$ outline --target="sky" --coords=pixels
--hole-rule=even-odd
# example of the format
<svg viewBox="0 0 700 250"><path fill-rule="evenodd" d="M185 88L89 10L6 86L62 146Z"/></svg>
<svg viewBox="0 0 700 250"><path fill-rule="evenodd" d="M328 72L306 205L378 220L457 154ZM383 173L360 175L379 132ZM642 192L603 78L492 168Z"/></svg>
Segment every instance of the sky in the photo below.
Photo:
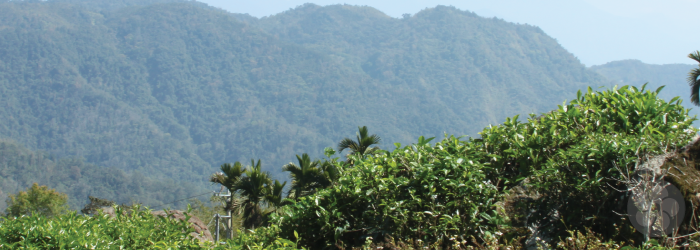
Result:
<svg viewBox="0 0 700 250"><path fill-rule="evenodd" d="M525 23L539 27L577 57L586 66L599 65L612 61L628 59L637 59L649 64L668 64L675 63L692 64L696 62L686 57L690 53L700 49L700 16L696 15L700 7L700 0L530 0L526 1L522 0L437 0L431 1L417 0L257 0L197 0L233 13L247 13L258 18L276 14L296 7L305 3L313 3L318 5L347 4L373 7L396 19L405 13L414 14L426 8L430 8L440 5L453 6L461 10L471 11L483 17L497 17L513 23Z"/></svg>

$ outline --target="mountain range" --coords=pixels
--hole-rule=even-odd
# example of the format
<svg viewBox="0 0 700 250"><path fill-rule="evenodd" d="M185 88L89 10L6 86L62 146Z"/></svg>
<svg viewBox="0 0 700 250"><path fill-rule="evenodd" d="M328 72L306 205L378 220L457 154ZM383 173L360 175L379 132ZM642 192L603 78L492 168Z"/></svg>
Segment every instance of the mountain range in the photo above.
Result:
<svg viewBox="0 0 700 250"><path fill-rule="evenodd" d="M303 153L320 158L325 147L335 147L342 138L354 136L359 125L382 137L381 148L391 149L394 143L413 143L418 136L441 137L446 134L477 136L484 127L502 122L506 117L546 112L575 97L576 91L591 86L611 86L611 79L636 84L641 80L656 80L640 74L635 78L626 78L630 64L609 64L588 68L538 27L482 17L453 7L439 6L397 19L370 7L343 5L318 6L310 3L270 17L257 18L242 14L234 14L193 1L115 1L56 0L50 1L8 1L0 3L0 126L0 136L15 146L57 159L73 159L95 166L122 171L127 176L144 175L149 183L170 181L188 189L174 196L131 196L156 206L211 188L206 179L223 163L261 158L263 167L279 180L289 179L280 169ZM0 199L31 184L31 177L22 182L1 185ZM86 196L103 194L86 187L81 194L65 187L58 189L86 202ZM16 179L16 171L0 172L0 180ZM161 193L168 184L160 184L151 191ZM88 187L100 186L98 181L85 181ZM126 200L130 194L125 191L115 199ZM4 163L9 170L22 166Z"/></svg>

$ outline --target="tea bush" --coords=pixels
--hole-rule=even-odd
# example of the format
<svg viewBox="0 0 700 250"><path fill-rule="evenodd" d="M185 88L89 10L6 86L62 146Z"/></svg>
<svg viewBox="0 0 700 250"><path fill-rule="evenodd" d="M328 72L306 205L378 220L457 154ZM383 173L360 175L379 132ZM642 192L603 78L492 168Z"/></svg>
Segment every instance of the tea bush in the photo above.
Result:
<svg viewBox="0 0 700 250"><path fill-rule="evenodd" d="M473 159L480 159L484 157L481 152L468 149L471 145L454 137L450 137L432 147L422 138L423 143L404 147L399 146L392 152L381 152L365 159L353 155L354 166L343 171L337 185L300 199L295 203L281 209L276 220L284 232L299 231L303 245L316 248L337 244L341 246L354 246L363 244L368 237L378 240L391 235L404 239L413 239L438 245L447 244L459 237L487 230L494 230L494 223L480 215L487 214L495 216L491 220L499 219L493 207L499 196L496 186L486 178L489 166Z"/></svg>
<svg viewBox="0 0 700 250"><path fill-rule="evenodd" d="M614 179L620 175L614 166L633 166L641 156L669 152L687 144L698 131L691 126L693 120L677 98L667 102L657 97L661 88L654 91L625 86L604 91L594 91L589 87L586 93L579 92L575 100L539 117L532 115L524 122L520 122L517 116L498 126L490 126L480 133L481 137L464 140L450 136L434 145L429 144L430 139L420 138L417 144L403 147L398 144L392 152L381 151L369 157L349 156L355 164L350 167L338 164L342 176L337 185L303 198L281 209L271 221L280 227L282 238L292 239L291 232L299 231L302 245L317 248L336 245L341 247L360 246L369 238L377 242L389 236L399 241L436 247L454 246L455 241L479 246L494 241L510 244L532 243L523 236L535 238L528 230L534 228L556 248L555 239L570 237L566 232L590 230L608 240L632 241L636 236L615 211L624 213L626 195L616 191L609 186L623 188Z"/></svg>
<svg viewBox="0 0 700 250"><path fill-rule="evenodd" d="M690 126L695 117L688 117L688 110L682 107L677 97L668 102L656 97L661 88L652 91L625 86L600 92L589 89L584 95L579 91L577 98L553 111L538 118L531 116L526 124L510 118L501 126L487 128L481 133L482 138L474 141L482 151L493 156L489 161L495 170L490 177L495 183L504 183L507 192L516 187L520 190L527 190L529 201L519 203L535 213L521 212L520 217L530 216L525 224L541 223L540 228L554 238L565 236L564 224L581 231L587 229L619 240L631 238L633 232L619 226L627 222L616 211L624 214L626 210L626 196L610 187L625 189L615 179L621 175L614 165L632 168L639 159L649 155L655 155L671 152L685 145L697 134L697 130Z"/></svg>
<svg viewBox="0 0 700 250"><path fill-rule="evenodd" d="M109 215L97 215L92 217L78 214L74 212L49 218L37 214L13 218L5 218L0 224L0 249L202 249L206 248L190 235L194 230L189 227L187 222L153 215L148 210L137 208L128 213L117 207L116 217L111 219Z"/></svg>

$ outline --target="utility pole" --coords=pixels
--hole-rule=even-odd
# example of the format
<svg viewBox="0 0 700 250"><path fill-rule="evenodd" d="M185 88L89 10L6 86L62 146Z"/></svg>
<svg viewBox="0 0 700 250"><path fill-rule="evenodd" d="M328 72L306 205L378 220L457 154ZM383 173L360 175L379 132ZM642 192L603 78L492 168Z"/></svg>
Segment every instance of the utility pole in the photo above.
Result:
<svg viewBox="0 0 700 250"><path fill-rule="evenodd" d="M227 224L228 226L228 231L227 235L229 239L233 238L232 223L232 209L233 197L231 193L230 192L226 194L221 194L222 190L223 191L224 188L223 185L219 192L214 194L215 196L224 197L229 197L226 199L227 207L228 207L227 216L222 216L218 214L216 215L217 221L217 242L218 240L218 218L228 218Z"/></svg>
<svg viewBox="0 0 700 250"><path fill-rule="evenodd" d="M220 218L229 218L229 221L231 221L230 216L220 216L222 215L218 214L219 213L215 214L215 221L216 225L215 238L215 242L218 244L220 237L220 228L219 224ZM229 231L231 231L230 229Z"/></svg>

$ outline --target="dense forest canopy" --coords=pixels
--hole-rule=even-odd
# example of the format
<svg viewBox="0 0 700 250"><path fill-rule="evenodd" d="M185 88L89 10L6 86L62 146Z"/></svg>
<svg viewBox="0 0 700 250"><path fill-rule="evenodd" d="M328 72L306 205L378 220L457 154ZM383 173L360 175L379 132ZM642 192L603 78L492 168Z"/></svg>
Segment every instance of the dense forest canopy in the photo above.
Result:
<svg viewBox="0 0 700 250"><path fill-rule="evenodd" d="M88 203L88 196L100 197L114 201L118 204L129 204L133 202L140 202L148 204L154 208L181 207L187 204L185 200L174 203L170 202L203 193L190 183L165 179L157 180L143 175L139 172L127 173L123 170L116 168L107 168L88 163L81 159L73 157L60 158L42 151L32 151L15 142L6 140L0 140L0 211L5 211L8 196L30 187L34 182L54 188L68 197L67 204L71 210L78 210Z"/></svg>

